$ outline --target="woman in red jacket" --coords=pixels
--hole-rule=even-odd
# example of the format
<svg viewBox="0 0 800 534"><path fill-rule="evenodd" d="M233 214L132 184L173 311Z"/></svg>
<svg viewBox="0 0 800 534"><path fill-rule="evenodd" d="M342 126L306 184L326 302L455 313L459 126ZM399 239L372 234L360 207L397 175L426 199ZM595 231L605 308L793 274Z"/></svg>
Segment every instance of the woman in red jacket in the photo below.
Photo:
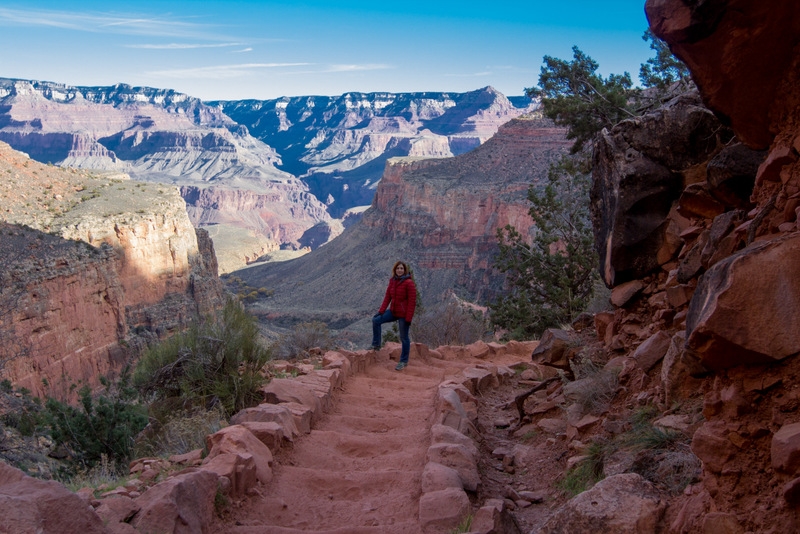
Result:
<svg viewBox="0 0 800 534"><path fill-rule="evenodd" d="M410 341L408 333L414 314L416 302L416 288L407 266L404 262L398 261L393 266L393 275L390 279L383 302L377 314L373 316L373 331L372 350L379 350L381 343L381 324L389 322L398 321L401 344L401 353L400 360L395 369L399 371L405 368L408 364L410 348Z"/></svg>

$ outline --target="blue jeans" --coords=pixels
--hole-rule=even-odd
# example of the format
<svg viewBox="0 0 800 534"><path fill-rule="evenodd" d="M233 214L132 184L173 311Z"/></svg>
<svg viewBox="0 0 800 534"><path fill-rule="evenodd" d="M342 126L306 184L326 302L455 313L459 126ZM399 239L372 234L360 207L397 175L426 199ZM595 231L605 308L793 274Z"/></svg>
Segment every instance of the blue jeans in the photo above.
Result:
<svg viewBox="0 0 800 534"><path fill-rule="evenodd" d="M390 322L398 321L399 329L399 335L401 342L401 351L400 362L408 363L410 350L409 325L405 319L396 317L387 309L383 314L374 316L372 320L373 326L373 335L372 346L377 347L381 345L381 325Z"/></svg>

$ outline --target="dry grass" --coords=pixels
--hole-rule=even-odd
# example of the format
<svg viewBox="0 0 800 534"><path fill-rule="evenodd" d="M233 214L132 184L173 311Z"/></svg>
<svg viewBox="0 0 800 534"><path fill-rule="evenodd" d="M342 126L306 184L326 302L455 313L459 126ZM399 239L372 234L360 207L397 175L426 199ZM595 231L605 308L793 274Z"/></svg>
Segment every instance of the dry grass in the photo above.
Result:
<svg viewBox="0 0 800 534"><path fill-rule="evenodd" d="M178 454L184 454L193 450L205 448L205 439L207 435L212 434L227 425L222 410L218 408L205 411L197 411L193 413L178 413L162 423L152 423L149 430L142 433L136 444L135 449L136 457L156 456L163 457Z"/></svg>
<svg viewBox="0 0 800 534"><path fill-rule="evenodd" d="M272 346L273 356L278 359L288 360L308 357L311 349L318 348L324 351L331 348L334 343L331 333L325 323L315 321L298 324L288 333L280 337Z"/></svg>
<svg viewBox="0 0 800 534"><path fill-rule="evenodd" d="M619 369L602 367L588 358L584 357L570 361L570 365L576 380L584 380L583 387L575 391L576 401L586 413L599 414L608 410L617 389Z"/></svg>

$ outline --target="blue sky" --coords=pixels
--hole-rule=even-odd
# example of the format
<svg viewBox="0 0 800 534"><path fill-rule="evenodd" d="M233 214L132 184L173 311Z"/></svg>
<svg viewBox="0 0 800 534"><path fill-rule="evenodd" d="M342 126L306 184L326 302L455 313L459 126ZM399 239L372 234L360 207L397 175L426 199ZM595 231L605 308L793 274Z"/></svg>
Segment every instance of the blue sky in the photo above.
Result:
<svg viewBox="0 0 800 534"><path fill-rule="evenodd" d="M483 2L406 0L400 2L299 0L292 2L248 1L241 0L102 2L93 0L0 2L0 77L46 80L74 85L111 85L119 82L177 90L205 100L262 99L306 95L337 95L352 91L367 92L468 91L491 85L508 96L519 95L537 82L544 54L568 60L575 44L599 63L601 74L629 72L635 77L642 62L652 55L641 36L647 26L643 0L562 0L517 2L500 0Z"/></svg>

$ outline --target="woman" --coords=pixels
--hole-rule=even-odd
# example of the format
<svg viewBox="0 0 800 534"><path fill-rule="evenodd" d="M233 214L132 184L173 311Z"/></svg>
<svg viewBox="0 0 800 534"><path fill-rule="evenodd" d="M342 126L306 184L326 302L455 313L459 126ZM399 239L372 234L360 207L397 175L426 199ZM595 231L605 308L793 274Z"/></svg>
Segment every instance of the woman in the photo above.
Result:
<svg viewBox="0 0 800 534"><path fill-rule="evenodd" d="M377 314L373 316L373 331L372 350L379 350L381 343L381 324L389 322L398 321L401 344L401 353L400 360L395 369L399 371L406 367L409 359L410 343L408 332L413 318L416 302L416 288L407 266L404 262L399 261L394 264L392 271L393 275L390 279L383 302Z"/></svg>

